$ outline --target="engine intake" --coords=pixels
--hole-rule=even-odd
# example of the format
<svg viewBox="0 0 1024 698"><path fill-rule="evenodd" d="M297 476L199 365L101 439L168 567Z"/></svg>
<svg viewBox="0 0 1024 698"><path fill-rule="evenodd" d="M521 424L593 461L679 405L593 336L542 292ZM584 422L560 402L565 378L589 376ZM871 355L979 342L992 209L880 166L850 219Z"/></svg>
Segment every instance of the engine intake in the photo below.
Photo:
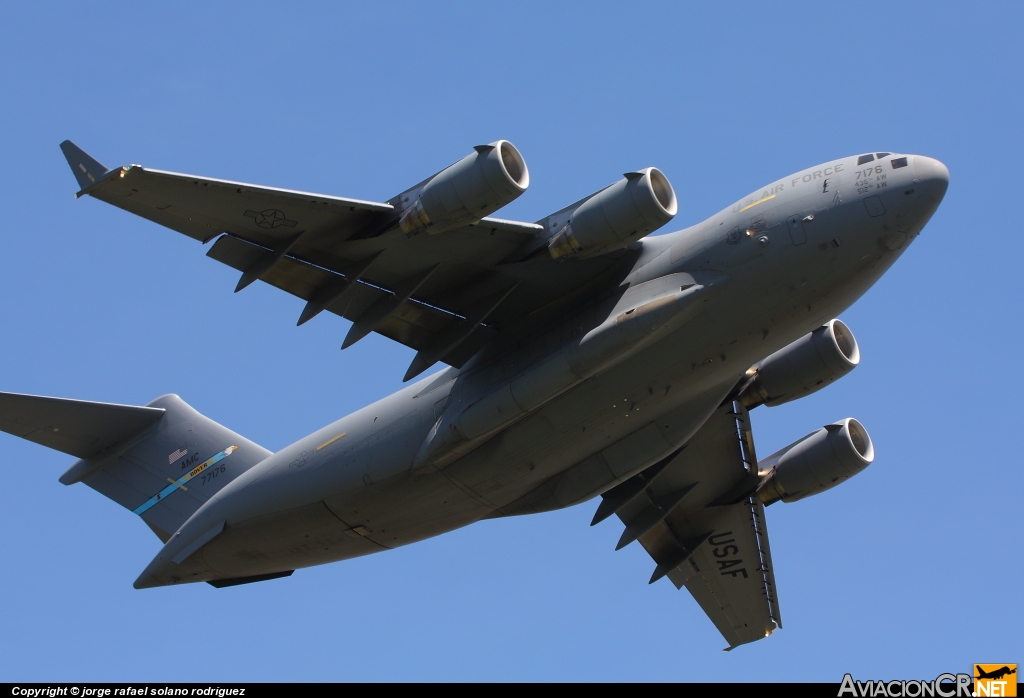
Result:
<svg viewBox="0 0 1024 698"><path fill-rule="evenodd" d="M503 139L487 145L476 146L474 152L433 176L421 188L415 201L404 210L399 224L403 232L410 234L421 232L435 233L477 221L513 201L525 191L529 184L529 173L525 161L513 144Z"/></svg>
<svg viewBox="0 0 1024 698"><path fill-rule="evenodd" d="M825 325L770 355L749 371L750 378L738 397L748 409L764 404L775 406L806 396L823 388L852 371L860 362L860 350L854 335L845 324L835 318Z"/></svg>
<svg viewBox="0 0 1024 698"><path fill-rule="evenodd" d="M773 454L757 464L762 479L755 496L766 505L781 500L788 503L822 492L835 486L855 475L874 461L874 446L866 430L856 419L847 418L814 432Z"/></svg>
<svg viewBox="0 0 1024 698"><path fill-rule="evenodd" d="M658 229L674 217L678 209L676 195L669 181L659 169L651 167L635 172L627 173L624 178L588 198L574 211L566 225L551 238L548 244L549 254L556 259L572 256L589 257L620 248Z"/></svg>

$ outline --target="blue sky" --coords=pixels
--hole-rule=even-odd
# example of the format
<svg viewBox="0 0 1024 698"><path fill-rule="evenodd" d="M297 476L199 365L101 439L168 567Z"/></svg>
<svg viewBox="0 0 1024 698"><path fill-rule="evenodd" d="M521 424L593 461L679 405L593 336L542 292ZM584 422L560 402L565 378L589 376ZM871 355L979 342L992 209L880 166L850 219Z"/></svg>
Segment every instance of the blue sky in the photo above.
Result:
<svg viewBox="0 0 1024 698"><path fill-rule="evenodd" d="M302 302L260 283L233 295L237 273L207 258L198 243L94 200L74 200L76 186L57 145L69 137L109 167L124 163L381 201L458 159L477 143L509 138L530 163L532 188L500 216L535 220L641 167L656 165L672 180L681 202L673 230L701 220L765 183L826 160L874 149L927 154L948 164L952 185L936 216L907 253L843 318L858 336L864 361L847 379L797 403L753 413L758 450L763 455L841 416L857 416L873 434L878 457L862 475L816 498L767 510L784 627L768 640L722 654L723 640L689 595L664 582L647 586L651 564L639 545L613 552L620 531L612 520L590 529L594 503L539 516L488 521L396 551L297 572L291 579L219 591L205 585L137 591L130 585L161 545L136 517L83 486L62 487L56 480L74 459L1 433L0 557L3 561L0 681L431 680L811 680L929 678L979 662L1022 662L1021 388L1021 234L1016 230L1022 157L1022 8L1016 3L705 3L397 3L274 5L255 3L4 3L0 9L0 155L0 390L139 404L172 391L206 414L273 450L398 388L412 351L375 335L340 353L348 322L326 314L297 329Z"/></svg>

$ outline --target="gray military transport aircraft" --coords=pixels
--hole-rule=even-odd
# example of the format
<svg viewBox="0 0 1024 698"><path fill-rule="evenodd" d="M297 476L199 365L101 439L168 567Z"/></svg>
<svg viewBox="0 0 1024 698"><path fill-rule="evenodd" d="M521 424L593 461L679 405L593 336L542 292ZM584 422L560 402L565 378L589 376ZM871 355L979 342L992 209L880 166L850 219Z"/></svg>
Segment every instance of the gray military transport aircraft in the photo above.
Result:
<svg viewBox="0 0 1024 698"><path fill-rule="evenodd" d="M732 647L765 637L782 625L763 507L820 493L858 473L875 459L872 441L858 420L847 418L829 424L758 461L747 410L797 400L844 376L860 362L858 343L838 316L879 279L921 231L947 192L948 169L932 157L876 152L830 161L773 182L690 228L649 238L677 213L676 193L658 168L644 168L532 224L489 217L527 190L530 174L515 146L499 139L382 204L128 166L108 169L67 140L60 146L85 194L209 244L208 256L241 272L236 292L259 279L306 301L298 325L327 310L352 322L343 349L373 331L416 350L406 382L439 362L448 366L273 453L204 416L173 394L136 406L0 393L0 429L79 458L59 480L66 485L82 482L138 515L164 544L134 584L137 589L199 581L221 587L285 577L296 569L388 550L489 518L549 511L600 497L594 524L615 514L624 525L618 549L638 540L654 560L651 582L667 577L678 588L686 587Z"/></svg>

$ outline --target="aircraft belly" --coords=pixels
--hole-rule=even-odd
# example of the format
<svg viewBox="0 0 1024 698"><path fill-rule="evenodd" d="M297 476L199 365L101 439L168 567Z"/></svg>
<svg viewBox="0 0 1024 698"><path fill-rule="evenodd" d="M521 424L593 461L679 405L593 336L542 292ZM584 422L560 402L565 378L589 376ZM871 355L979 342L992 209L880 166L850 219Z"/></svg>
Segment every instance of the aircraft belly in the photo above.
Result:
<svg viewBox="0 0 1024 698"><path fill-rule="evenodd" d="M274 472L238 495L237 512L223 532L203 549L203 560L222 577L236 577L311 566L360 556L420 540L469 524L487 515L492 509L445 477L425 478L412 476L408 469L416 448L431 425L435 393L429 399L415 402L415 409L397 408L404 414L362 438L357 438L320 465L311 459L297 468L298 458L286 452ZM331 428L335 431L344 428L343 420ZM300 444L289 450L312 450Z"/></svg>
<svg viewBox="0 0 1024 698"><path fill-rule="evenodd" d="M226 521L229 528L263 516L291 511L340 493L358 492L379 481L407 472L418 443L429 429L433 419L433 403L429 400L420 400L398 393L331 424L275 454L254 469L247 481L240 481L236 487L226 487L214 503L217 512L203 512L208 517L215 515Z"/></svg>
<svg viewBox="0 0 1024 698"><path fill-rule="evenodd" d="M634 422L642 426L616 439L609 428L573 456L571 466L551 476L538 486L502 508L501 515L517 515L545 511L575 505L597 495L675 451L696 433L719 404L733 384L731 376L728 381L688 396L683 402L672 409L661 412L656 419ZM641 410L633 413L632 417L620 414L613 415L613 419L624 422L642 414Z"/></svg>
<svg viewBox="0 0 1024 698"><path fill-rule="evenodd" d="M422 477L404 473L355 491L329 497L323 502L335 515L367 538L386 548L392 548L418 541L470 524L490 514L493 508L477 496L455 483L443 473Z"/></svg>
<svg viewBox="0 0 1024 698"><path fill-rule="evenodd" d="M202 560L222 578L244 577L311 566L330 561L347 559L380 551L382 547L355 531L333 514L322 501L300 507L254 518L229 527L202 549Z"/></svg>
<svg viewBox="0 0 1024 698"><path fill-rule="evenodd" d="M414 542L464 526L486 516L492 510L445 477L417 478L403 472L388 479L318 501L250 518L225 527L223 532L202 548L201 554L190 557L187 566L173 571L179 579L168 582L244 577L307 567L361 556Z"/></svg>
<svg viewBox="0 0 1024 698"><path fill-rule="evenodd" d="M713 332L707 321L695 322L635 357L583 383L503 431L447 467L445 473L497 508L504 508L578 465L587 474L578 485L562 487L562 507L596 494L660 458L686 441L713 411L749 365L761 357L751 358L730 351L732 358L715 352L711 363L705 363L722 333ZM579 493L585 482L594 482L592 491ZM601 454L601 464L586 461L596 454ZM747 348L746 353L753 357L758 350ZM543 509L557 508L548 501Z"/></svg>
<svg viewBox="0 0 1024 698"><path fill-rule="evenodd" d="M574 388L503 431L444 469L450 476L504 514L536 512L570 505L596 495L683 444L699 427L749 366L809 331L850 305L860 293L863 275L843 268L847 281L829 294L823 291L824 275L799 277L800 267L785 270L791 273L786 283L770 285L767 280L778 277L783 260L774 265L773 255L765 254L759 264L721 294L706 311L672 334L628 360ZM671 415L667 429L664 417Z"/></svg>
<svg viewBox="0 0 1024 698"><path fill-rule="evenodd" d="M706 250L708 258L681 259L669 269L658 266L657 274L682 273L682 269L732 268L731 277L704 299L699 316L690 318L679 331L585 382L613 386L611 390L628 396L637 390L653 391L653 383L670 381L685 391L699 390L696 382L734 379L755 362L826 321L853 303L884 271L864 268L879 265L868 254L873 243L860 233L866 223L853 211L836 206L837 198L830 194L826 203L816 207L803 224L808 232L800 253L794 256L783 216L791 206L753 217L762 227L756 231L765 244L747 236L735 246L725 237ZM496 409L482 410L491 418L510 412L520 423L504 429L481 446L469 444L462 450L477 449L459 458L475 485L466 485L489 502L501 506L507 495L494 494L500 490L530 485L550 475L528 451L543 450L542 459L556 462L555 473L578 461L573 444L589 447L599 438L600 425L593 422L594 405L603 405L610 395L600 395L596 403L577 403L577 398L586 391L582 384L538 409L505 409L490 399L500 394L479 396L466 412L485 404ZM472 439L497 425L492 420L474 430L475 420L459 418L458 425ZM572 405L568 419L580 433L562 429L563 420L554 417L558 405ZM669 400L653 400L646 414L654 417L660 409L670 409L678 394ZM511 367L528 360L532 345L526 345L520 353L505 360ZM645 364L648 375L628 376L630 365ZM608 439L622 438L624 425L612 425ZM522 451L508 444L519 437L529 443ZM514 465L503 467L504 455L512 447ZM534 358L539 372L551 361ZM752 263L736 265L737 253ZM745 246L757 252L752 257L739 249ZM432 464L428 450L422 464ZM583 436L584 424L592 434ZM454 451L448 462L458 457Z"/></svg>

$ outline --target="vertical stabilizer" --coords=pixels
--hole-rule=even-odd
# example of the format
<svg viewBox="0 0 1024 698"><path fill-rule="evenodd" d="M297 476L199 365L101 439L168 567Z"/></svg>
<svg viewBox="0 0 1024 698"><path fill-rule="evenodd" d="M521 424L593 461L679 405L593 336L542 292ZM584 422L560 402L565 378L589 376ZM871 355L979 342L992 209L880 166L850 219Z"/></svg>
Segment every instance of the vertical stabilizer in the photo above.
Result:
<svg viewBox="0 0 1024 698"><path fill-rule="evenodd" d="M165 395L142 407L7 393L0 393L0 430L80 458L59 480L64 484L83 483L135 513L165 542L200 506L232 480L269 456L271 452L199 413L175 395Z"/></svg>

